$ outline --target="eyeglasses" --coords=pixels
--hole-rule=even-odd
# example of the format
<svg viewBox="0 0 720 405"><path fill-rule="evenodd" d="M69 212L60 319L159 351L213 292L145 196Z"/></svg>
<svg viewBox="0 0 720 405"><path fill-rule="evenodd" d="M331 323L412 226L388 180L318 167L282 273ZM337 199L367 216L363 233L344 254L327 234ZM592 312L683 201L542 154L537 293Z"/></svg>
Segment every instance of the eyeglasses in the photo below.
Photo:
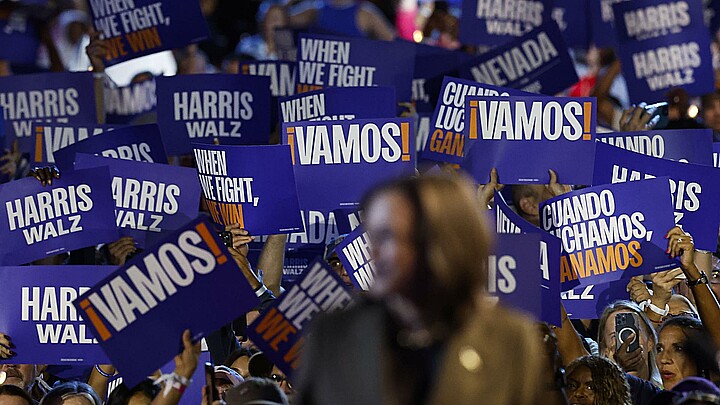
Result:
<svg viewBox="0 0 720 405"><path fill-rule="evenodd" d="M286 382L288 388L292 389L292 386L290 382L287 378L286 376L277 374L272 374L271 373L270 378L271 379L280 385L282 382Z"/></svg>

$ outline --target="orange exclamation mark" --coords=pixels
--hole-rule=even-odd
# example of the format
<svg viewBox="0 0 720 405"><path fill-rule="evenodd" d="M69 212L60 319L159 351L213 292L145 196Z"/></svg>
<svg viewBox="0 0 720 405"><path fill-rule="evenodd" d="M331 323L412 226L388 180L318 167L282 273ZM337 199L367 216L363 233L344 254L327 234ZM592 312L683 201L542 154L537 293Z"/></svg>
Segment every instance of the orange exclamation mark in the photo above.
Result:
<svg viewBox="0 0 720 405"><path fill-rule="evenodd" d="M201 222L195 226L197 231L216 257L217 263L221 265L227 261L227 257L223 254L219 247L211 235L205 223Z"/></svg>
<svg viewBox="0 0 720 405"><path fill-rule="evenodd" d="M287 134L288 142L291 148L291 152L292 164L295 165L295 148L294 131L294 127L288 127L286 130Z"/></svg>
<svg viewBox="0 0 720 405"><path fill-rule="evenodd" d="M591 130L590 125L591 127L592 109L592 102L583 102L583 116L584 120L583 133L583 140L591 140L592 138Z"/></svg>
<svg viewBox="0 0 720 405"><path fill-rule="evenodd" d="M35 149L35 162L42 162L43 160L42 154L43 146L43 127L41 126L36 126L35 129L36 136Z"/></svg>
<svg viewBox="0 0 720 405"><path fill-rule="evenodd" d="M477 139L477 116L478 100L469 100L470 110L470 118L469 135L468 133L469 139Z"/></svg>
<svg viewBox="0 0 720 405"><path fill-rule="evenodd" d="M401 125L402 150L402 161L410 161L409 148L409 123L404 121Z"/></svg>
<svg viewBox="0 0 720 405"><path fill-rule="evenodd" d="M105 341L111 337L112 335L107 328L95 311L91 305L88 299L84 299L84 300L80 302L80 307L86 312L87 316L86 318L90 320L100 335L101 340Z"/></svg>

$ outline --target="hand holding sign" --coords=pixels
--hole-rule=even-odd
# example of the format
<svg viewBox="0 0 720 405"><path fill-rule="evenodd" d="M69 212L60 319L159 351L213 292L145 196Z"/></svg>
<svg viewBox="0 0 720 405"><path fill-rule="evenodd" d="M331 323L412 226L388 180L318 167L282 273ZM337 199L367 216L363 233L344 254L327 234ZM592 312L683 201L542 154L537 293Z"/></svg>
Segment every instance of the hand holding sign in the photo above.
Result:
<svg viewBox="0 0 720 405"><path fill-rule="evenodd" d="M37 168L30 172L29 175L36 178L40 182L42 186L51 186L53 179L60 179L60 174L56 167L49 167Z"/></svg>
<svg viewBox="0 0 720 405"><path fill-rule="evenodd" d="M16 355L16 353L10 349L15 347L11 340L10 336L0 332L0 359L7 359Z"/></svg>

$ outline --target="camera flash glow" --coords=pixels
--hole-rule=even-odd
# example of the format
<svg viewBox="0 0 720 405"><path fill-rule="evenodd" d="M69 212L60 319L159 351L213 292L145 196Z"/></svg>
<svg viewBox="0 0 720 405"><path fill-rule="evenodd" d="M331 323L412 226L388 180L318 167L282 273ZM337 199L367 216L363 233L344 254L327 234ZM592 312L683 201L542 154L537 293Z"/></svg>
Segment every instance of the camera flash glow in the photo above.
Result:
<svg viewBox="0 0 720 405"><path fill-rule="evenodd" d="M422 42L423 38L423 36L422 31L418 30L415 30L413 33L413 40L417 43L418 43Z"/></svg>
<svg viewBox="0 0 720 405"><path fill-rule="evenodd" d="M690 106L688 109L688 116L693 119L698 116L699 110L698 106L694 105L690 105Z"/></svg>

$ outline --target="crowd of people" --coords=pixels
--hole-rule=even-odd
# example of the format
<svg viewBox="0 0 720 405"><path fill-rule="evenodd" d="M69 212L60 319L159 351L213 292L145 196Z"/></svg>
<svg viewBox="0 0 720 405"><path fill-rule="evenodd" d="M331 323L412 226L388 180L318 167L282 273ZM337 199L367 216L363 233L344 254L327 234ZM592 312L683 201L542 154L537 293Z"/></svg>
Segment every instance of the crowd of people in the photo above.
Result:
<svg viewBox="0 0 720 405"><path fill-rule="evenodd" d="M348 310L319 318L304 350L301 371L290 380L245 334L246 327L290 287L282 273L287 250L286 235L270 235L263 243L259 258L251 264L248 246L258 238L236 224L220 229L233 235L228 250L262 303L256 309L204 338L213 366L214 386L203 387L202 404L234 404L439 403L630 405L651 404L720 404L720 303L720 252L697 251L691 235L678 226L667 230L667 256L678 259L678 268L628 279L626 294L607 306L599 319L571 319L564 308L559 326L539 322L487 298L488 261L495 238L486 210L492 207L494 193L503 190L502 174L493 169L488 184L476 185L452 165L442 165L442 174L420 174L379 184L366 195L360 207L371 243L376 275L371 291L358 292L358 303ZM131 61L125 67L133 83L153 80L153 74L238 73L241 61L282 59L276 28L309 29L344 36L389 40L400 37L473 55L483 50L458 42L458 2L396 0L243 1L199 0L211 28L211 37L148 63ZM109 384L120 370L106 363L88 367L82 380L68 380L53 374L46 364L11 364L17 349L12 337L0 329L0 405L66 405L178 404L198 366L202 344L191 340L191 330L182 334L183 350L174 358L175 370L169 374L158 372L134 387ZM104 122L104 91L113 85L113 69L104 65L109 46L93 28L85 0L50 1L45 6L32 8L41 21L40 46L35 66L19 66L0 59L0 77L46 71L93 71L100 124ZM597 97L599 127L622 132L652 129L651 114L642 106L629 105L618 59L612 49L593 48L574 54L582 80L565 95ZM712 128L715 142L720 142L720 90L694 100L680 88L668 92L669 128ZM35 261L31 265L123 265L140 250L131 236ZM540 204L574 189L553 172L547 185L507 185L515 211L529 223L540 226ZM30 156L15 143L0 158L0 171L12 181L31 176L45 186L63 176L55 167L32 167ZM321 256L349 288L354 288L336 250L342 236L325 245ZM0 2L0 19L23 9L22 2ZM616 333L618 321L634 324L638 333L620 337ZM152 123L156 118L153 112L134 118L132 124ZM192 167L192 157L175 158L174 163ZM226 22L232 12L242 13L234 27Z"/></svg>

